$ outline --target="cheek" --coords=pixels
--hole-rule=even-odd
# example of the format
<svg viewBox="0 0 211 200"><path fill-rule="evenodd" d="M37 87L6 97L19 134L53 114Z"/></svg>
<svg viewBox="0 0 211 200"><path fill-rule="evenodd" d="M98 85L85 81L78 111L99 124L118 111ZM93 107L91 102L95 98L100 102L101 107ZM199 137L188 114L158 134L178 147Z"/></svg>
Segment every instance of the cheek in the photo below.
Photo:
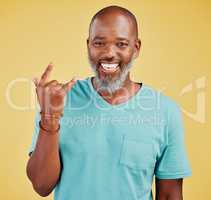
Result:
<svg viewBox="0 0 211 200"><path fill-rule="evenodd" d="M131 60L133 57L133 51L127 51L129 52L125 52L123 56L122 54L122 61L126 64L128 64Z"/></svg>
<svg viewBox="0 0 211 200"><path fill-rule="evenodd" d="M88 48L89 57L94 61L96 61L97 60L99 56L99 52L92 48L90 48L89 50Z"/></svg>

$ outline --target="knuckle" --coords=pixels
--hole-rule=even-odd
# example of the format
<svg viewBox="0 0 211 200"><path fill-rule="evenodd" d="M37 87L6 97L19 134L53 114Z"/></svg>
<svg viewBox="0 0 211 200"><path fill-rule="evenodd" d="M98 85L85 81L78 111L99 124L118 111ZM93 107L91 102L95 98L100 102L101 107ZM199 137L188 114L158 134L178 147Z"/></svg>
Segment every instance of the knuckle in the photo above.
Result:
<svg viewBox="0 0 211 200"><path fill-rule="evenodd" d="M46 77L46 73L44 73L41 77L42 79Z"/></svg>
<svg viewBox="0 0 211 200"><path fill-rule="evenodd" d="M49 91L50 88L49 85L45 85L44 88L45 91Z"/></svg>
<svg viewBox="0 0 211 200"><path fill-rule="evenodd" d="M58 83L58 81L57 80L53 80L50 82L54 83Z"/></svg>

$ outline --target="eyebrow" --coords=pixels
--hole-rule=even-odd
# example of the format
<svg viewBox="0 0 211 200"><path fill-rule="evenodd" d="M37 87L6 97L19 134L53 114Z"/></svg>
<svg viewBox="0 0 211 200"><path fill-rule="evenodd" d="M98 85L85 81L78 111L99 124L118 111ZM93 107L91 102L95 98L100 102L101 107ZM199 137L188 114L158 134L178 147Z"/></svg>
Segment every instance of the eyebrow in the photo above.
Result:
<svg viewBox="0 0 211 200"><path fill-rule="evenodd" d="M123 40L130 41L126 38L122 37L117 37L117 40Z"/></svg>
<svg viewBox="0 0 211 200"><path fill-rule="evenodd" d="M97 39L101 40L105 39L105 37L98 36L94 37L93 41L94 40L98 40Z"/></svg>
<svg viewBox="0 0 211 200"><path fill-rule="evenodd" d="M106 37L100 36L96 36L96 38L95 36L93 40L101 40L106 39ZM121 40L122 41L123 40L128 42L130 41L126 38L122 37L117 37L117 40Z"/></svg>

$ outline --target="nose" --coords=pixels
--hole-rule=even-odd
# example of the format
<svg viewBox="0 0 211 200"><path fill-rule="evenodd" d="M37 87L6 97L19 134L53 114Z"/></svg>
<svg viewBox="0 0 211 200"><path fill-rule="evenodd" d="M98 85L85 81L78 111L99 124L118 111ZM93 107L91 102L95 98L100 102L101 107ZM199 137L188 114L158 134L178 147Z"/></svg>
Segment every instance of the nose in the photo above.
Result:
<svg viewBox="0 0 211 200"><path fill-rule="evenodd" d="M105 59L111 60L116 57L116 51L114 46L112 45L108 45L105 50L104 59L107 60Z"/></svg>

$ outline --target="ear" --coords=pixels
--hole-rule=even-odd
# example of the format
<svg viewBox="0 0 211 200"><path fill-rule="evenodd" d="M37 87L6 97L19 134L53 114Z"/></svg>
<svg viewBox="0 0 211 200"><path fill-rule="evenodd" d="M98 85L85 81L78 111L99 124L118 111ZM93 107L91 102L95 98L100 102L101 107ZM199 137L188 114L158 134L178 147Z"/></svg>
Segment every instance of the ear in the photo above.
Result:
<svg viewBox="0 0 211 200"><path fill-rule="evenodd" d="M87 45L87 50L89 53L89 38L86 39L86 45L87 43L86 47Z"/></svg>
<svg viewBox="0 0 211 200"><path fill-rule="evenodd" d="M89 44L89 38L87 38L86 43L87 41L87 47Z"/></svg>
<svg viewBox="0 0 211 200"><path fill-rule="evenodd" d="M135 42L135 44L133 45L135 45L134 58L137 58L139 55L141 47L141 40L140 39L136 39Z"/></svg>

